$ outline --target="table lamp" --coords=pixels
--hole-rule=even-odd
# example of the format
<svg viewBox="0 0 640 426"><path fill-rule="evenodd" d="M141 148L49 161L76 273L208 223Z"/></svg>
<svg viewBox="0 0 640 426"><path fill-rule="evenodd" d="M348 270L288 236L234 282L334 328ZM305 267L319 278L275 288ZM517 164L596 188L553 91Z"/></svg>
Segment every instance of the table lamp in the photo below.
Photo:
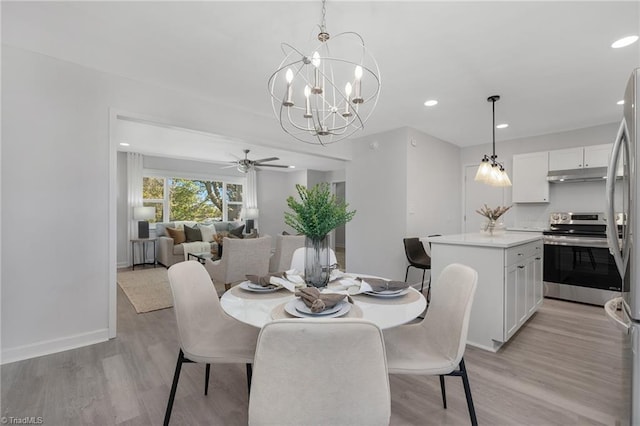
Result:
<svg viewBox="0 0 640 426"><path fill-rule="evenodd" d="M246 233L250 233L253 229L254 223L254 219L257 219L259 215L259 209L257 208L247 208L244 213L244 217L246 220L246 227L245 231Z"/></svg>
<svg viewBox="0 0 640 426"><path fill-rule="evenodd" d="M134 220L138 220L138 238L149 238L149 224L148 219L151 219L155 217L155 207L147 207L142 206L138 207L134 207L133 212L133 216Z"/></svg>

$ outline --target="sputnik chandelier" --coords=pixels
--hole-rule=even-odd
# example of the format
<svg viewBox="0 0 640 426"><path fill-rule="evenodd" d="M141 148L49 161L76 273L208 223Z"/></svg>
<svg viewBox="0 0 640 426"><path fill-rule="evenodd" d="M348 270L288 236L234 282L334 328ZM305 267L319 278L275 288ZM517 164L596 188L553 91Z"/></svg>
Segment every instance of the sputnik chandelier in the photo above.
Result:
<svg viewBox="0 0 640 426"><path fill-rule="evenodd" d="M300 141L311 144L326 145L345 139L364 127L365 123L375 109L380 91L380 72L376 61L366 50L363 38L355 32L344 32L330 37L326 30L326 0L322 0L322 19L319 25L320 31L317 37L319 44L304 53L286 42L281 44L285 57L270 78L268 84L274 112L284 131Z"/></svg>
<svg viewBox="0 0 640 426"><path fill-rule="evenodd" d="M488 97L487 101L492 103L492 109L493 123L492 127L493 131L492 146L493 147L492 156L484 155L478 169L474 180L482 182L492 186L503 187L513 186L506 172L502 163L497 162L497 156L495 148L495 131L496 127L495 120L495 104L500 98L499 94Z"/></svg>

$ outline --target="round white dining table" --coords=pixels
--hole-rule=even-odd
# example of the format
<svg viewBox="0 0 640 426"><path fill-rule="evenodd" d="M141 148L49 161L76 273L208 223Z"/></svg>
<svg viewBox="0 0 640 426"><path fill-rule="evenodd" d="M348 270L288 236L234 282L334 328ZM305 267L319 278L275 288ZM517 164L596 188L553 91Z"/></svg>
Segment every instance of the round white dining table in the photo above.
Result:
<svg viewBox="0 0 640 426"><path fill-rule="evenodd" d="M402 296L390 298L382 298L364 294L352 295L351 299L357 308L352 310L357 313L348 316L361 318L372 322L382 329L387 329L408 323L418 317L426 309L426 300L422 293L410 287L408 292ZM268 293L260 293L244 290L238 285L225 292L220 300L222 308L227 314L244 323L260 328L274 319L283 317L282 306L296 297L293 293L284 288Z"/></svg>

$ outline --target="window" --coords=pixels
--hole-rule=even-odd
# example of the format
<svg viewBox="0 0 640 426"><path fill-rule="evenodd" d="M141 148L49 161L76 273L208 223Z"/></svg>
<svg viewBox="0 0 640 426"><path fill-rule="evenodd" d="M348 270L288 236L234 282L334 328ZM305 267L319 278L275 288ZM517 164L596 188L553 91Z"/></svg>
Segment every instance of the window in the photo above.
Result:
<svg viewBox="0 0 640 426"><path fill-rule="evenodd" d="M243 203L243 185L238 183L229 183L224 181L170 177L150 177L143 178L143 189L144 205L156 206L156 222L165 221L177 221L190 220L202 222L207 221L234 220L240 218L240 213Z"/></svg>
<svg viewBox="0 0 640 426"><path fill-rule="evenodd" d="M155 218L148 221L151 223L163 222L164 198L164 184L165 180L164 178L150 177L143 177L143 206L155 207Z"/></svg>

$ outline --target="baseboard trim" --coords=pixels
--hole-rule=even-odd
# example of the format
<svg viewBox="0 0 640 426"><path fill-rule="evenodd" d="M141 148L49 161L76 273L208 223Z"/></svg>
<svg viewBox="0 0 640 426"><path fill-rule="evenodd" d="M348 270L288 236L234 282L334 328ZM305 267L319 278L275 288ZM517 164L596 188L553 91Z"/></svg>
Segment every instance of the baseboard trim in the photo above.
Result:
<svg viewBox="0 0 640 426"><path fill-rule="evenodd" d="M51 354L86 346L106 341L108 340L108 328L100 330L44 341L22 346L2 350L1 355L0 365Z"/></svg>

